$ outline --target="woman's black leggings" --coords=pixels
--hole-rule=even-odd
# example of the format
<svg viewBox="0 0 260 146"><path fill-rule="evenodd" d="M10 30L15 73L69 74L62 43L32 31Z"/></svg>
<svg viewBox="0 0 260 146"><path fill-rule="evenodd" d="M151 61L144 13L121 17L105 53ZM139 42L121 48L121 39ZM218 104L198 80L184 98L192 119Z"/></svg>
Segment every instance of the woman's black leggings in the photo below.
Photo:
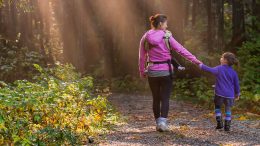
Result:
<svg viewBox="0 0 260 146"><path fill-rule="evenodd" d="M155 119L162 117L166 118L168 117L169 105L169 100L172 88L172 80L170 76L165 76L161 77L148 77L148 80L150 88L152 92L153 100L153 110Z"/></svg>

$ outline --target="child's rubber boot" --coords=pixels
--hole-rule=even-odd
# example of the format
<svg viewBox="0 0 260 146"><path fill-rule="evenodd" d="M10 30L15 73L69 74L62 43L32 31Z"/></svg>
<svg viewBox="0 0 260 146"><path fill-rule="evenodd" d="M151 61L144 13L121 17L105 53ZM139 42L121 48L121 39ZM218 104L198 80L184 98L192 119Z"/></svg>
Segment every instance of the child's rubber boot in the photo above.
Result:
<svg viewBox="0 0 260 146"><path fill-rule="evenodd" d="M231 121L232 120L225 120L224 130L226 131L230 131Z"/></svg>
<svg viewBox="0 0 260 146"><path fill-rule="evenodd" d="M217 116L216 118L217 124L216 129L222 129L223 128L223 124L222 117L221 116Z"/></svg>

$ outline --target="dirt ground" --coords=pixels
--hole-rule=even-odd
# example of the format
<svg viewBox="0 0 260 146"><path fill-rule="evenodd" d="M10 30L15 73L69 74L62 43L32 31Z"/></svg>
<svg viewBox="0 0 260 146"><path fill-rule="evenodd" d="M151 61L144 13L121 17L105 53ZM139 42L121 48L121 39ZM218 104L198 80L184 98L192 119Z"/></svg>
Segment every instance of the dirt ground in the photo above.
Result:
<svg viewBox="0 0 260 146"><path fill-rule="evenodd" d="M108 98L110 101L126 120L126 123L118 126L105 137L98 145L105 146L105 145L136 146L147 145L151 146L160 145L200 145L198 146L207 145L235 145L239 146L246 145L260 145L260 121L256 119L252 120L246 119L242 119L237 115L233 115L231 130L231 132L226 132L222 130L215 130L216 125L213 112L208 110L197 107L195 105L180 101L170 100L169 123L171 131L163 133L155 131L155 123L152 111L152 97L149 95L137 95L115 94Z"/></svg>

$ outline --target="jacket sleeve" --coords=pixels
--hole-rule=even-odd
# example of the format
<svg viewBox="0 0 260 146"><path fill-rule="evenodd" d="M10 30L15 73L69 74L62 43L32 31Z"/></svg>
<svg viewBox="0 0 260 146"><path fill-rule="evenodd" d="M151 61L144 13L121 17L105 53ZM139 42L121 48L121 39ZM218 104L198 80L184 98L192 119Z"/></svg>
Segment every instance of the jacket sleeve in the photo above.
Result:
<svg viewBox="0 0 260 146"><path fill-rule="evenodd" d="M193 55L179 43L171 36L169 40L171 46L173 50L174 50L185 58L193 63L200 64L201 62Z"/></svg>
<svg viewBox="0 0 260 146"><path fill-rule="evenodd" d="M234 88L235 96L240 96L240 90L239 79L237 73L235 73L234 82Z"/></svg>
<svg viewBox="0 0 260 146"><path fill-rule="evenodd" d="M140 74L141 74L143 75L145 70L145 66L147 53L147 49L146 51L145 48L146 34L144 34L140 41L139 48L139 70Z"/></svg>
<svg viewBox="0 0 260 146"><path fill-rule="evenodd" d="M203 70L211 73L215 75L219 74L218 73L218 66L214 67L209 67L203 64L200 64L199 67Z"/></svg>

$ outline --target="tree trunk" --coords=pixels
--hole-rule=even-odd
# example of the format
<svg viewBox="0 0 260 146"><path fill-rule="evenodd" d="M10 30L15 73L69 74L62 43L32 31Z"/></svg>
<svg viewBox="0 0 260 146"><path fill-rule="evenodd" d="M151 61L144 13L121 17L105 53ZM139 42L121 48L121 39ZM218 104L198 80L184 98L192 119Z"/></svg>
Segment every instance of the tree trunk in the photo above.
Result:
<svg viewBox="0 0 260 146"><path fill-rule="evenodd" d="M183 44L184 42L184 14L183 16L184 12L184 5L183 0L177 0L173 1L173 3L174 7L175 5L175 9L173 11L173 16L172 16L175 20L179 20L177 21L173 21L171 22L172 24L173 33L175 38L179 43Z"/></svg>
<svg viewBox="0 0 260 146"><path fill-rule="evenodd" d="M232 28L233 26L232 38L230 48L231 46L230 50L235 52L236 51L235 47L243 45L242 44L242 43L245 39L245 30L244 13L244 8L243 1L239 0L232 0Z"/></svg>
<svg viewBox="0 0 260 146"><path fill-rule="evenodd" d="M217 3L217 16L218 28L217 35L218 43L218 47L221 51L223 49L224 43L224 0L218 0Z"/></svg>
<svg viewBox="0 0 260 146"><path fill-rule="evenodd" d="M211 14L212 10L212 0L207 0L207 12L208 20L207 35L208 50L208 52L212 51L213 46L212 45L212 12Z"/></svg>
<svg viewBox="0 0 260 146"><path fill-rule="evenodd" d="M13 40L17 39L16 38L17 30L16 31L17 26L16 28L17 24L17 12L16 5L15 3L17 2L12 2L12 4L11 2L9 6L8 4L9 10L8 27L10 28L6 31L8 31L8 39Z"/></svg>
<svg viewBox="0 0 260 146"><path fill-rule="evenodd" d="M113 32L113 28L112 28L107 24L111 24L111 19L109 19L110 14L100 14L105 12L103 11L96 11L92 8L97 5L98 5L99 1L96 1L97 3L94 2L92 3L88 1L85 1L85 5L88 10L88 11L90 14L88 15L92 17L90 19L94 22L98 24L102 24L102 26L101 28L97 26L94 27L95 31L99 34L101 34L103 45L103 51L102 55L104 59L104 77L108 78L112 78L115 74L114 73L115 68L114 67L114 57ZM94 14L102 16L104 18L96 17ZM105 8L106 7L109 6L104 4Z"/></svg>
<svg viewBox="0 0 260 146"><path fill-rule="evenodd" d="M40 54L42 54L44 58L43 60L44 64L47 64L47 62L52 63L50 64L54 63L53 60L48 59L47 61L47 57L48 58L45 47L44 42L45 44L44 39L45 34L44 31L44 25L43 25L44 23L42 15L40 10L39 5L38 6L40 0L35 0L37 1L33 1L33 5L34 3L36 10L35 8L34 14L35 24L35 28L37 31L37 33L39 37L38 44L39 42L39 50Z"/></svg>
<svg viewBox="0 0 260 146"><path fill-rule="evenodd" d="M260 16L260 8L259 10L260 5L260 1L254 0L252 0L252 17L253 15L252 24L252 29L255 31L259 32L260 30L259 29L259 25L258 27L257 22L259 22Z"/></svg>
<svg viewBox="0 0 260 146"><path fill-rule="evenodd" d="M192 26L194 26L196 22L197 12L198 2L200 1L196 0L193 0L192 11Z"/></svg>
<svg viewBox="0 0 260 146"><path fill-rule="evenodd" d="M189 21L189 16L190 12L189 14L190 6L190 0L185 0L184 3L185 3L184 6L185 11L184 18L184 26L187 26Z"/></svg>

